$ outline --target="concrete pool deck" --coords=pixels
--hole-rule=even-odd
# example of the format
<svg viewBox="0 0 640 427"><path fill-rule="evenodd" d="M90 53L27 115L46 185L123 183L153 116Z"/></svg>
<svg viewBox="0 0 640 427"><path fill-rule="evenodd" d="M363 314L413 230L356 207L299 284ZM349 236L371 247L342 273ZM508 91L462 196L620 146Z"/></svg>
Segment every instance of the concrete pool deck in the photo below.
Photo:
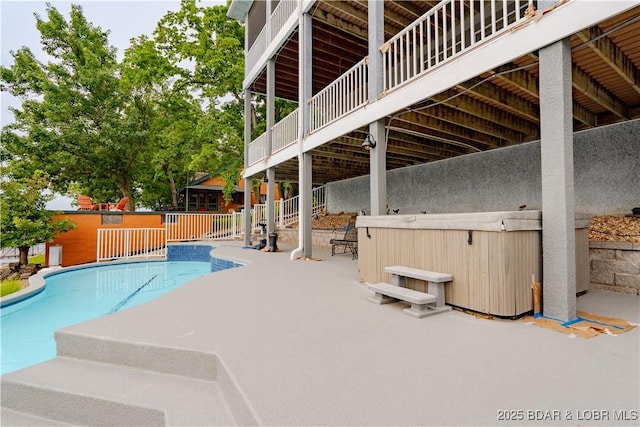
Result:
<svg viewBox="0 0 640 427"><path fill-rule="evenodd" d="M637 425L640 406L640 329L616 336L601 335L590 339L575 338L517 320L488 320L455 310L419 320L403 314L401 303L380 306L366 301L371 294L358 280L357 263L348 255L331 257L329 252L314 248L315 261L289 261L290 245L281 245L282 253L267 253L243 249L238 242L221 242L212 255L247 263L244 267L221 271L195 280L149 303L58 331L58 354L65 357L3 376L2 425L79 424L155 424L192 425L197 423L178 411L192 405L203 408L203 425L253 424L276 425ZM94 405L69 394L97 381L104 397L95 395L95 401L126 399L137 375L158 397L166 387L178 409L169 417L153 411L152 396L140 404L136 419L118 405L101 407L103 418L63 419L61 406L71 406L70 412L92 412ZM594 290L578 298L578 309L640 323L640 297ZM33 399L49 399L52 393L33 393L46 382L55 392L56 408L25 414L17 402L23 393ZM210 389L202 377L209 374L180 373L198 379L176 386L174 369L200 369L210 363L219 365L213 375L220 389ZM208 401L193 402L208 393L222 393L227 413L207 423ZM172 366L160 368L172 375L150 380L139 371L163 361ZM116 361L128 367L111 367Z"/></svg>

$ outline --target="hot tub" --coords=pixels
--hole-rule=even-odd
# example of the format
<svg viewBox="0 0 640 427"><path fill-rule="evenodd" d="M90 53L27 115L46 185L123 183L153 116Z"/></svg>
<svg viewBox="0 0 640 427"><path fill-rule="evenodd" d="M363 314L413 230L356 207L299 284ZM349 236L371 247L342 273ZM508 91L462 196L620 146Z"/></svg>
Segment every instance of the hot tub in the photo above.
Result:
<svg viewBox="0 0 640 427"><path fill-rule="evenodd" d="M454 280L446 288L446 302L451 305L483 313L504 317L517 317L532 310L532 280L541 281L542 261L542 247L541 240L542 224L540 211L515 211L511 212L494 212L416 215L359 216L357 220L360 280L367 283L390 282L390 275L384 272L384 266L400 265L451 274ZM578 216L576 220L576 293L584 293L589 287L588 227L590 217ZM426 283L409 279L407 286L417 290L426 291Z"/></svg>

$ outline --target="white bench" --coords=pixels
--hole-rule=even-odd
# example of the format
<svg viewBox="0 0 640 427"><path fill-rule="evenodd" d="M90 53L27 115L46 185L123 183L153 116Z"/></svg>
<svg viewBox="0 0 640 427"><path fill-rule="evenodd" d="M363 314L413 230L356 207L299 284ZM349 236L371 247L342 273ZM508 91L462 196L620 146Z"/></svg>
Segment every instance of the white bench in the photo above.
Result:
<svg viewBox="0 0 640 427"><path fill-rule="evenodd" d="M405 309L404 312L415 317L421 318L429 315L451 310L451 307L445 305L445 300L444 285L452 281L452 276L448 274L423 270L401 266L390 266L385 268L385 272L392 274L392 284L382 283L377 283L369 285L369 289L376 294L368 299L379 304L384 304L401 300L406 301L412 304L411 309ZM411 278L428 281L428 293L420 292L406 288L406 278Z"/></svg>

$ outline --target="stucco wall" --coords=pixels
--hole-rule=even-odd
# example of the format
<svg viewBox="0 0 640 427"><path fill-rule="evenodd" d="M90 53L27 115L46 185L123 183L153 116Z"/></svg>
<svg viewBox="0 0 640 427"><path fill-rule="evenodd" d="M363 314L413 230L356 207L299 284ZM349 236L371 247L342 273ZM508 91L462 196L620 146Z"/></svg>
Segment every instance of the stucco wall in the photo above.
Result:
<svg viewBox="0 0 640 427"><path fill-rule="evenodd" d="M529 209L541 210L540 141L394 170L387 172L388 205L392 209L400 209L400 213L433 213L517 210L519 206L526 204ZM640 120L574 133L574 156L576 212L599 214L629 213L632 208L640 205ZM327 208L329 212L354 212L364 209L369 213L369 177L365 176L327 184Z"/></svg>

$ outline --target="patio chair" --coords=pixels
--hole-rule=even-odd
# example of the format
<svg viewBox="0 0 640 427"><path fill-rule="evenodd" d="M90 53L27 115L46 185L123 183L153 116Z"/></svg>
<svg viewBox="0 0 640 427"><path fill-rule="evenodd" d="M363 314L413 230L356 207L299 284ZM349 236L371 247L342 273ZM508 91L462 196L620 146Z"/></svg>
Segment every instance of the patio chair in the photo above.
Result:
<svg viewBox="0 0 640 427"><path fill-rule="evenodd" d="M116 204L112 204L109 206L109 210L112 211L124 211L126 207L129 202L129 198L128 197L124 197Z"/></svg>
<svg viewBox="0 0 640 427"><path fill-rule="evenodd" d="M88 211L95 210L96 208L96 204L92 201L90 197L85 195L79 195L77 201L78 205L78 209L76 210L83 211Z"/></svg>
<svg viewBox="0 0 640 427"><path fill-rule="evenodd" d="M351 253L352 255L352 259L358 259L358 243L357 228L355 227L355 223L349 223L344 229L345 233L342 239L334 238L330 240L332 256L336 254ZM341 249L341 251L337 250Z"/></svg>

